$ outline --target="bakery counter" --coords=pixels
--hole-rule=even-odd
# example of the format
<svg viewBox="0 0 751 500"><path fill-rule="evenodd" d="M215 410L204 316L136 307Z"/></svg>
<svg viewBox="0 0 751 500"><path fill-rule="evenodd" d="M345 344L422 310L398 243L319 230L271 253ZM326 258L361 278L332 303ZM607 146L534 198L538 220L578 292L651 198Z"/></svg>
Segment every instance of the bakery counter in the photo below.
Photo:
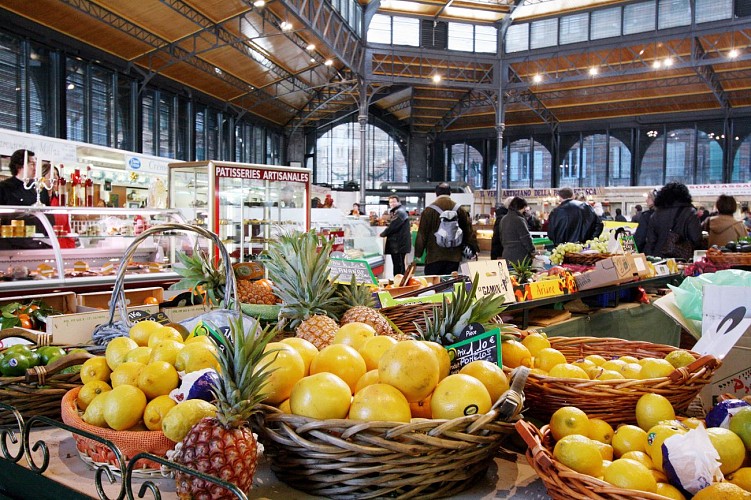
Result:
<svg viewBox="0 0 751 500"><path fill-rule="evenodd" d="M72 291L79 293L112 290L115 280L115 274L104 276L87 276L59 279L32 279L8 281L0 281L0 297L11 297L25 294L29 292L37 293L46 292ZM124 275L124 281L128 288L155 286L166 287L180 280L180 276L174 271L154 273L133 273Z"/></svg>
<svg viewBox="0 0 751 500"><path fill-rule="evenodd" d="M97 493L95 481L96 472L79 457L75 442L70 432L60 428L33 426L29 438L30 446L42 440L49 451L49 466L41 475L31 471L25 457L14 463L10 460L0 458L0 497L60 500L61 499L105 498ZM506 499L542 499L549 498L542 483L522 454L501 451L490 466L486 474L466 491L451 497L464 500L483 498ZM261 455L248 498L283 499L321 499L292 488L278 480L270 468L269 462ZM147 494L146 498L161 498L167 500L176 498L174 478L164 477L156 471L149 477L132 477L129 498L138 498L139 491L148 480L159 489L159 496ZM119 498L123 482L117 477L112 485L103 474L101 484L106 498ZM37 450L30 452L36 466L43 464L41 452ZM16 454L18 447L11 444L8 449L12 455Z"/></svg>

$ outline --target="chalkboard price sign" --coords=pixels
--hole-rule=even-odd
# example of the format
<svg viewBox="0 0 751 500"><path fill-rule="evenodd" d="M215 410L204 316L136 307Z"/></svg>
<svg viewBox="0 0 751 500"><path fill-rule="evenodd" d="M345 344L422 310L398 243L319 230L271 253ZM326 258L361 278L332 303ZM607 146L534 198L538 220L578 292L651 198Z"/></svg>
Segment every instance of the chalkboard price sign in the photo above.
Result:
<svg viewBox="0 0 751 500"><path fill-rule="evenodd" d="M461 368L473 361L484 360L500 366L502 361L501 348L500 329L496 328L489 331L472 336L446 347L449 352L451 360L451 373L458 373Z"/></svg>
<svg viewBox="0 0 751 500"><path fill-rule="evenodd" d="M366 260L354 260L335 258L330 258L329 263L330 276L336 277L335 282L347 284L351 282L352 276L354 276L357 283L378 284L378 282Z"/></svg>
<svg viewBox="0 0 751 500"><path fill-rule="evenodd" d="M131 310L126 314L129 320L134 323L149 319L151 315L149 312L141 310Z"/></svg>

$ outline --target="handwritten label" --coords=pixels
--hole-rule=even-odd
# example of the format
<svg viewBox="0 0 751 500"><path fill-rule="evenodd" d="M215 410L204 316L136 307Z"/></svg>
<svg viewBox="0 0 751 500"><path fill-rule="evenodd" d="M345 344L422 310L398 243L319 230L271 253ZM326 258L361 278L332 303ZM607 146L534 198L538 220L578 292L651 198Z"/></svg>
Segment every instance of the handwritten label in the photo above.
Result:
<svg viewBox="0 0 751 500"><path fill-rule="evenodd" d="M505 298L505 302L515 302L514 294L506 261L502 260L486 260L465 262L460 265L460 273L473 279L477 276L478 284L476 295L478 299L484 296L493 295L503 295Z"/></svg>
<svg viewBox="0 0 751 500"><path fill-rule="evenodd" d="M483 360L493 363L501 367L502 360L500 334L500 328L495 329L469 337L454 344L447 346L451 360L451 373L457 373L464 366L474 361Z"/></svg>
<svg viewBox="0 0 751 500"><path fill-rule="evenodd" d="M139 322L145 320L150 319L151 314L147 311L141 310L129 310L127 314L128 319L132 322Z"/></svg>
<svg viewBox="0 0 751 500"><path fill-rule="evenodd" d="M352 276L354 276L357 283L377 284L378 282L371 269L367 261L363 260L353 260L334 258L329 259L329 266L330 276L335 277L335 283L342 283L347 284L351 282Z"/></svg>
<svg viewBox="0 0 751 500"><path fill-rule="evenodd" d="M160 324L165 325L172 322L170 318L163 312L159 310L159 312L152 314L147 317L138 321L147 320L154 321Z"/></svg>

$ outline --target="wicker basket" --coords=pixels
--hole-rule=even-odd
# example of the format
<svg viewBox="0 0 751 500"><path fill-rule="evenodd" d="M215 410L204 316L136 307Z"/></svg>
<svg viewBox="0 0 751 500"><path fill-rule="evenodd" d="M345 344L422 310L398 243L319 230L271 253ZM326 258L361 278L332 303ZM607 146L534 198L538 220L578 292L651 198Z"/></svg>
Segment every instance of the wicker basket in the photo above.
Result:
<svg viewBox="0 0 751 500"><path fill-rule="evenodd" d="M405 334L413 335L417 334L417 325L424 329L426 325L425 316L432 318L434 308L442 308L442 302L436 303L424 303L402 304L379 309L379 312L385 316L397 327Z"/></svg>
<svg viewBox="0 0 751 500"><path fill-rule="evenodd" d="M525 390L528 407L526 414L547 422L557 409L564 406L575 406L587 413L590 418L600 418L615 426L624 423L634 424L636 403L642 395L654 393L666 396L677 412L685 412L699 392L711 379L721 362L712 356L702 356L690 351L696 360L689 366L675 370L670 376L643 380L586 380L550 377L531 373ZM614 338L574 337L550 337L550 346L561 351L570 363L591 354L598 354L608 359L628 355L641 359L646 357L663 358L676 347L638 341L630 341Z"/></svg>
<svg viewBox="0 0 751 500"><path fill-rule="evenodd" d="M716 264L720 264L730 266L751 266L751 252L722 252L717 249L711 248L707 250L706 257L708 260Z"/></svg>
<svg viewBox="0 0 751 500"><path fill-rule="evenodd" d="M66 368L82 363L92 355L87 353L77 352L62 357L46 366L39 366L29 369L24 376L16 376L0 377L0 402L13 406L24 416L43 416L60 421L60 402L67 391L81 386L80 373L59 373ZM40 333L20 328L11 328L0 331L0 339L15 337L22 338L34 343L31 348L51 345L52 336L45 333ZM1 414L0 419L0 426L17 425L16 417L11 414Z"/></svg>
<svg viewBox="0 0 751 500"><path fill-rule="evenodd" d="M411 423L371 422L348 420L320 420L282 413L276 408L265 406L252 418L253 427L264 446L264 452L278 478L293 487L312 494L335 498L427 498L449 496L471 486L474 480L485 473L503 440L515 431L510 421L516 420L523 403L522 389L528 370L523 370L512 380L512 389L501 398L487 414L466 416L451 420L413 419Z"/></svg>
<svg viewBox="0 0 751 500"><path fill-rule="evenodd" d="M518 421L515 427L528 446L526 457L528 462L542 480L550 497L554 499L569 500L573 498L597 500L665 500L666 496L640 491L620 488L588 475L576 472L555 459L552 453L555 444L548 426L538 429L532 424L526 421Z"/></svg>
<svg viewBox="0 0 751 500"><path fill-rule="evenodd" d="M563 264L573 264L587 266L594 266L596 262L606 259L612 256L612 254L606 253L589 253L585 254L579 253L564 253Z"/></svg>
<svg viewBox="0 0 751 500"><path fill-rule="evenodd" d="M66 393L59 408L64 423L70 426L96 435L108 440L116 445L123 455L126 462L132 457L142 452L146 452L163 457L169 449L174 447L175 443L164 436L161 431L117 431L93 426L83 421L77 407L76 400L80 388L75 388ZM84 461L91 461L95 466L102 465L112 466L113 471L119 472L120 464L118 458L109 447L97 441L73 433L78 451ZM135 468L144 471L159 471L161 465L145 459L138 461Z"/></svg>

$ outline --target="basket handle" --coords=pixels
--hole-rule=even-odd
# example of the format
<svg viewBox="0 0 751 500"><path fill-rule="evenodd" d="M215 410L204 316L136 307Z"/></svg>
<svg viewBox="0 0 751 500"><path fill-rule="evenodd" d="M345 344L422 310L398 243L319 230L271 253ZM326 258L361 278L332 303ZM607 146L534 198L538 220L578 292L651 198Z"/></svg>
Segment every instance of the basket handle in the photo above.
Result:
<svg viewBox="0 0 751 500"><path fill-rule="evenodd" d="M46 377L54 375L71 366L82 364L87 360L94 357L90 352L78 351L66 355L59 358L45 366L37 366L27 369L25 377L27 383L36 382L44 386Z"/></svg>
<svg viewBox="0 0 751 500"><path fill-rule="evenodd" d="M30 341L37 346L44 346L52 344L52 334L30 330L25 328L17 327L12 327L6 329L0 330L0 340L11 338L21 338Z"/></svg>
<svg viewBox="0 0 751 500"><path fill-rule="evenodd" d="M149 227L133 240L123 255L121 263L117 273L110 303L108 324L112 325L117 305L122 304L121 312L122 320L126 326L132 326L127 317L127 312L124 285L124 279L127 263L135 252L139 244L150 236L167 231L193 232L210 240L218 249L224 263L226 277L224 303L227 308L233 307L239 316L240 312L240 301L229 299L235 297L236 283L235 276L230 262L230 258L226 248L217 235L199 226L180 223L165 223Z"/></svg>
<svg viewBox="0 0 751 500"><path fill-rule="evenodd" d="M671 382L678 382L686 378L687 373L688 374L694 373L705 367L709 369L713 369L719 366L722 363L715 356L707 354L700 357L685 367L674 370L669 376Z"/></svg>
<svg viewBox="0 0 751 500"><path fill-rule="evenodd" d="M523 389L526 383L530 369L526 367L519 367L514 370L511 375L512 379L511 385L509 389L501 395L488 412L469 426L467 432L472 433L485 425L490 421L496 418L508 423L522 411L524 403L524 398Z"/></svg>
<svg viewBox="0 0 751 500"><path fill-rule="evenodd" d="M542 445L540 433L538 429L532 424L524 420L520 420L515 423L515 427L518 433L530 449L535 460L540 464L541 468L545 471L551 470L554 466L553 462L548 453Z"/></svg>

